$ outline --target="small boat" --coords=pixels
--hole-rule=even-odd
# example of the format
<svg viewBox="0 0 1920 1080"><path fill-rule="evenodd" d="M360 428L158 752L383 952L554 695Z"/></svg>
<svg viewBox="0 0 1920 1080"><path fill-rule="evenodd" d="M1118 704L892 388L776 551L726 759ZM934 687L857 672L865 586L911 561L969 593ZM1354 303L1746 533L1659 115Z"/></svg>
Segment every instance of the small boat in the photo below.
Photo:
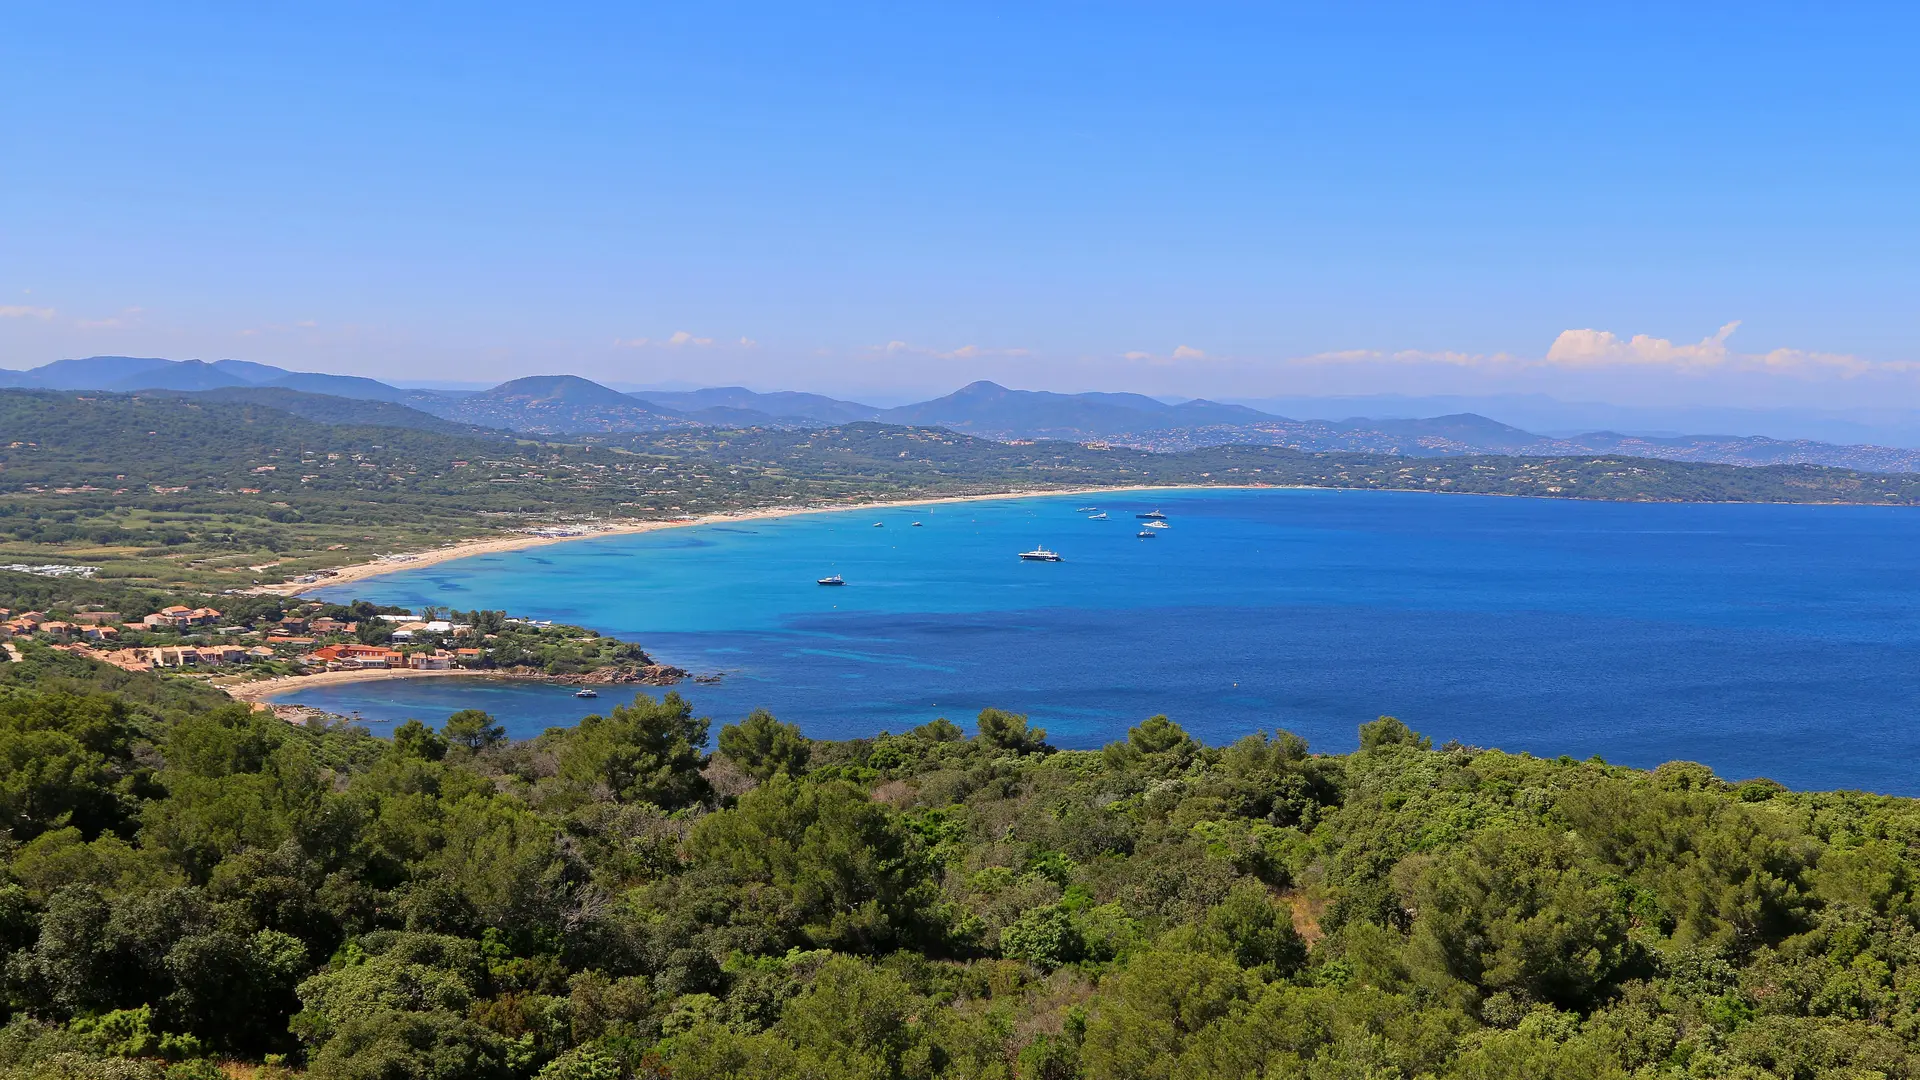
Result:
<svg viewBox="0 0 1920 1080"><path fill-rule="evenodd" d="M1143 539L1151 539L1156 538L1158 534L1156 532L1149 530L1143 530L1137 533L1137 537Z"/></svg>
<svg viewBox="0 0 1920 1080"><path fill-rule="evenodd" d="M1085 506L1077 508L1076 512L1087 513L1095 512L1099 508L1092 506Z"/></svg>
<svg viewBox="0 0 1920 1080"><path fill-rule="evenodd" d="M1019 558L1026 561L1034 561L1057 562L1063 561L1059 554L1043 547L1038 547L1031 551L1019 553Z"/></svg>
<svg viewBox="0 0 1920 1080"><path fill-rule="evenodd" d="M1166 522L1159 520L1153 520L1146 523L1146 528L1151 529L1167 529L1171 527Z"/></svg>
<svg viewBox="0 0 1920 1080"><path fill-rule="evenodd" d="M597 691L587 687L582 687L571 696L577 699L593 699L598 697Z"/></svg>
<svg viewBox="0 0 1920 1080"><path fill-rule="evenodd" d="M843 577L837 573L829 576L817 579L817 584L823 586L844 586L846 583Z"/></svg>
<svg viewBox="0 0 1920 1080"><path fill-rule="evenodd" d="M1137 518L1147 520L1166 520L1166 515L1161 511L1156 509L1154 510L1136 515Z"/></svg>
<svg viewBox="0 0 1920 1080"><path fill-rule="evenodd" d="M871 526L877 528L884 527L884 522L876 522Z"/></svg>
<svg viewBox="0 0 1920 1080"><path fill-rule="evenodd" d="M922 522L918 521L911 522L911 527L922 527Z"/></svg>
<svg viewBox="0 0 1920 1080"><path fill-rule="evenodd" d="M1092 514L1087 520L1107 520L1109 516L1106 512Z"/></svg>

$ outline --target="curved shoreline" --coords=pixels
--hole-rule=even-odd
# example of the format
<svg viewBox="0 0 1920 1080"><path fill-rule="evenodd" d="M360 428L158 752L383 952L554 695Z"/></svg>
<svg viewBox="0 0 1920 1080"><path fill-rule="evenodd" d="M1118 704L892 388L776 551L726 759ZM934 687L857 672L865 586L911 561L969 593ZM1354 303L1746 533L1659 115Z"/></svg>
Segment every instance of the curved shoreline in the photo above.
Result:
<svg viewBox="0 0 1920 1080"><path fill-rule="evenodd" d="M578 536L515 535L460 542L430 551L344 567L323 581L262 586L253 592L290 596L481 555L509 552L559 543L685 527L871 509L878 510L1007 499L1053 496L1069 497L1104 493L1181 490L1230 486L1226 485L1137 485L1116 487L1011 491L876 502L774 508L703 515L694 518L608 524ZM284 676L220 686L231 698L242 702L272 704L272 697L308 688L429 677L461 676L502 680L566 682L549 676L476 671L455 667L451 669L371 669ZM1238 488L1274 488L1291 485L1229 485Z"/></svg>
<svg viewBox="0 0 1920 1080"><path fill-rule="evenodd" d="M338 568L329 576L314 582L287 582L256 587L254 593L297 597L311 592L480 555L504 553L554 544L614 536L639 534L666 529L770 519L809 514L888 509L1007 499L1166 490L1297 487L1301 485L1178 485L1159 484L1118 487L1024 490L871 502L767 508L707 514L689 518L608 523L576 536L510 535L460 542L423 552L404 554Z"/></svg>
<svg viewBox="0 0 1920 1080"><path fill-rule="evenodd" d="M284 582L253 587L248 593L297 597L322 589L481 555L509 552L560 543L686 527L870 509L879 510L971 502L1058 496L1085 496L1152 491L1225 490L1287 490L1342 491L1638 504L1645 502L1708 505L1882 506L1878 503L1846 502L1781 503L1762 500L1662 500L1590 499L1517 492L1483 492L1390 487L1372 488L1332 487L1310 484L1251 483L1247 484L1156 484L1005 491L906 499L799 506L723 512L676 519L618 521L600 525L581 535L552 536L512 534L459 542L424 552L407 553L334 569L328 577L314 582Z"/></svg>

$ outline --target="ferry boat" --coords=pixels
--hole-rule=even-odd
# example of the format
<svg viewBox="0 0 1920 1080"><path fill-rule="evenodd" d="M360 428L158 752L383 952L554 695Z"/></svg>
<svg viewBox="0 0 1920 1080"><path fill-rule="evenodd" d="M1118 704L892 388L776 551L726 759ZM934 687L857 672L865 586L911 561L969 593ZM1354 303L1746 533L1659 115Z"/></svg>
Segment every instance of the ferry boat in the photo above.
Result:
<svg viewBox="0 0 1920 1080"><path fill-rule="evenodd" d="M1156 532L1149 530L1143 530L1137 533L1137 537L1143 539L1151 539L1156 538L1158 534Z"/></svg>
<svg viewBox="0 0 1920 1080"><path fill-rule="evenodd" d="M846 583L843 577L837 573L829 576L817 579L817 584L823 586L844 586Z"/></svg>
<svg viewBox="0 0 1920 1080"><path fill-rule="evenodd" d="M1164 520L1152 520L1147 522L1145 527L1149 529L1166 529L1171 528Z"/></svg>
<svg viewBox="0 0 1920 1080"><path fill-rule="evenodd" d="M1104 512L1099 512L1091 515L1087 520L1107 520L1110 516Z"/></svg>
<svg viewBox="0 0 1920 1080"><path fill-rule="evenodd" d="M1019 558L1028 561L1058 562L1063 561L1059 554L1043 547L1038 547L1031 551L1019 553Z"/></svg>
<svg viewBox="0 0 1920 1080"><path fill-rule="evenodd" d="M597 691L587 687L582 687L571 696L577 699L593 699L598 697Z"/></svg>
<svg viewBox="0 0 1920 1080"><path fill-rule="evenodd" d="M1166 515L1161 511L1156 509L1154 510L1136 515L1137 518L1147 520L1166 520Z"/></svg>

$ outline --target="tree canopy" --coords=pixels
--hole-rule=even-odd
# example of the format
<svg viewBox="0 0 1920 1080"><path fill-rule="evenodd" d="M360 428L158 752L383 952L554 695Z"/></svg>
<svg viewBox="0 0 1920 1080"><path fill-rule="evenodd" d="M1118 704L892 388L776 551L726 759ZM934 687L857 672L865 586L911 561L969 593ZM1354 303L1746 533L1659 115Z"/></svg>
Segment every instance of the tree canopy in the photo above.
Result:
<svg viewBox="0 0 1920 1080"><path fill-rule="evenodd" d="M139 680L93 694L56 668L0 679L0 804L9 830L0 889L0 1077L213 1078L221 1061L319 1080L631 1080L635 1078L1399 1078L1403 1080L1915 1077L1920 1026L1920 803L1855 793L1798 793L1766 781L1725 782L1697 763L1634 769L1443 745L1388 717L1363 726L1355 754L1321 756L1284 731L1205 746L1164 715L1144 719L1103 751L1055 750L1024 716L989 709L972 737L946 720L867 739L820 743L762 711L723 726L709 755L709 723L675 695L635 701L518 743L482 712L401 726L385 741L348 727L293 727L210 696L172 696Z"/></svg>

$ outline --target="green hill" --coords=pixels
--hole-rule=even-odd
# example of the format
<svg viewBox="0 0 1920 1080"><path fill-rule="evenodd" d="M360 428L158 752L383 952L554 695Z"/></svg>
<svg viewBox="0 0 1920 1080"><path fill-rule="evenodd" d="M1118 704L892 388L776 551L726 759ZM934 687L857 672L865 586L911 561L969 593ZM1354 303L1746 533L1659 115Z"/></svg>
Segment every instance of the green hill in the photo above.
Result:
<svg viewBox="0 0 1920 1080"><path fill-rule="evenodd" d="M806 431L688 429L640 434L576 434L540 441L439 421L395 404L250 388L197 393L114 394L0 389L0 560L98 566L105 577L215 589L243 586L526 525L589 519L650 519L735 510L999 492L1149 484L1293 485L1625 500L1913 504L1920 501L1920 474L1885 475L1807 466L1751 468L1618 457L1402 457L1360 454L1313 454L1267 446L1224 447L1169 455L1067 442L1000 443L943 430L860 423Z"/></svg>
<svg viewBox="0 0 1920 1080"><path fill-rule="evenodd" d="M1203 747L1163 717L1145 720L1103 751L1055 752L1024 718L988 710L973 737L946 721L854 742L813 742L763 713L711 732L678 698L642 699L519 744L472 711L376 740L357 730L291 726L150 676L114 673L95 683L85 662L38 649L26 664L0 664L0 809L9 832L0 907L7 1015L0 1060L6 1077L134 1076L213 1077L211 1059L299 1064L310 1078L967 1078L1368 1077L1446 1080L1907 1077L1920 1068L1916 1007L1920 802L1850 793L1793 793L1763 779L1729 783L1689 762L1642 770L1429 743L1388 717L1362 727L1358 753L1321 756L1284 731Z"/></svg>

